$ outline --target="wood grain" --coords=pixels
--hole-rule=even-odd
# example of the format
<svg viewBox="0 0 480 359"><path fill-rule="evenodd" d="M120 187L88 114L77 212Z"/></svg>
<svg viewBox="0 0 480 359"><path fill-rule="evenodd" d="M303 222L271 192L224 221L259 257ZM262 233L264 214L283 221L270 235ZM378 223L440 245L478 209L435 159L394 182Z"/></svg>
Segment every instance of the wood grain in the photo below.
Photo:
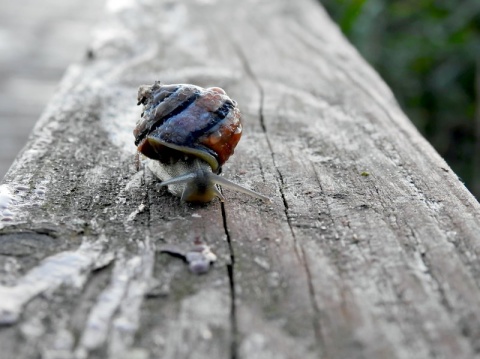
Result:
<svg viewBox="0 0 480 359"><path fill-rule="evenodd" d="M1 288L0 319L0 345L7 358L314 358L480 358L480 206L451 170L404 116L387 86L348 43L315 1L186 1L128 1L111 8L85 62L71 67L57 94L38 123L29 142L5 178L0 197L3 218L0 233ZM155 81L223 87L241 106L245 131L236 153L224 167L224 176L273 198L269 204L225 190L226 203L215 202L203 206L184 204L161 188L147 168L136 169L132 131L142 109L135 107L137 87ZM197 239L207 243L219 258L207 275L192 274L184 262L163 252L169 250L187 251Z"/></svg>

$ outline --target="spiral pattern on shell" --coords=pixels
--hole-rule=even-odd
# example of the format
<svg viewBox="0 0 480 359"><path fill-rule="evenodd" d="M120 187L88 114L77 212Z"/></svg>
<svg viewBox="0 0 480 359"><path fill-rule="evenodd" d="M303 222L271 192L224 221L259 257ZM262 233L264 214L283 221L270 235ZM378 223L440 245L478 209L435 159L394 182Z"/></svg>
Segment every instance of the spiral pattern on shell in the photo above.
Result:
<svg viewBox="0 0 480 359"><path fill-rule="evenodd" d="M223 89L217 87L203 88L194 85L184 84L161 85L159 81L153 84L141 86L138 93L138 104L144 104L144 111L134 131L135 141L139 152L150 158L166 164L178 161L186 155L198 157L209 163L213 171L217 172L233 153L242 133L242 127L240 117L240 112L235 101L228 97Z"/></svg>

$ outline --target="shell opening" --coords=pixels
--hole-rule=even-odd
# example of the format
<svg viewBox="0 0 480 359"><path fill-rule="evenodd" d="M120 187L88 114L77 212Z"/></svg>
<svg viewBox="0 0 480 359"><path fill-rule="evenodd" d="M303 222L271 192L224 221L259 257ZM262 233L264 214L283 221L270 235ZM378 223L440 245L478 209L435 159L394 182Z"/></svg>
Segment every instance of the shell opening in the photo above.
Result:
<svg viewBox="0 0 480 359"><path fill-rule="evenodd" d="M205 150L176 145L171 143L166 142L152 136L148 136L145 144L141 144L146 147L148 142L149 149L150 148L158 155L156 156L146 156L157 159L162 152L162 147L167 147L178 152L178 157L181 158L186 154L191 155L204 161L211 167L212 171L217 172L219 169L219 164L217 159L211 154Z"/></svg>

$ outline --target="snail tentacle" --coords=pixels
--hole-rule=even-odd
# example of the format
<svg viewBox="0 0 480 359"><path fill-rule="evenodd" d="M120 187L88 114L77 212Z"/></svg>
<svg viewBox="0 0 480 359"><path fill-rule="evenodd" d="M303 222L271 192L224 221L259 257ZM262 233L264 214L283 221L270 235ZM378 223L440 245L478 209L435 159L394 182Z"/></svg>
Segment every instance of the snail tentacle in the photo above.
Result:
<svg viewBox="0 0 480 359"><path fill-rule="evenodd" d="M223 187L243 193L251 196L257 198L261 199L265 201L270 202L270 198L259 193L242 186L226 179L226 178L220 176L212 173L210 175L212 182L222 186Z"/></svg>
<svg viewBox="0 0 480 359"><path fill-rule="evenodd" d="M216 195L221 201L222 202L226 201L225 200L225 197L223 195L215 185L213 185L213 191Z"/></svg>

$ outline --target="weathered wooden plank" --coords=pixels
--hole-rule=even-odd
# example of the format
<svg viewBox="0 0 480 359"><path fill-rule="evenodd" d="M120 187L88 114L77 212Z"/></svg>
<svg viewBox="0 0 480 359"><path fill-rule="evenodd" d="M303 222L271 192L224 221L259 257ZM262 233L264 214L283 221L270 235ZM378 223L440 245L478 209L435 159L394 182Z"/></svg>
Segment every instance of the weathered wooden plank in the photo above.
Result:
<svg viewBox="0 0 480 359"><path fill-rule="evenodd" d="M125 1L112 9L85 63L71 67L57 95L37 125L30 142L7 175L1 189L2 224L0 240L1 261L0 344L7 357L84 358L220 358L227 357L252 358L471 358L480 356L479 241L480 207L443 161L403 115L388 88L349 45L314 0L284 1L207 2L187 0L176 2ZM224 175L272 197L269 204L226 191L226 204L186 205L156 186L158 182L146 168L135 169L132 129L142 109L135 107L137 86L159 79L166 83L194 83L201 86L222 86L241 106L246 134L224 170ZM207 243L220 258L205 277L192 274L185 263L163 252L189 250L197 239Z"/></svg>

